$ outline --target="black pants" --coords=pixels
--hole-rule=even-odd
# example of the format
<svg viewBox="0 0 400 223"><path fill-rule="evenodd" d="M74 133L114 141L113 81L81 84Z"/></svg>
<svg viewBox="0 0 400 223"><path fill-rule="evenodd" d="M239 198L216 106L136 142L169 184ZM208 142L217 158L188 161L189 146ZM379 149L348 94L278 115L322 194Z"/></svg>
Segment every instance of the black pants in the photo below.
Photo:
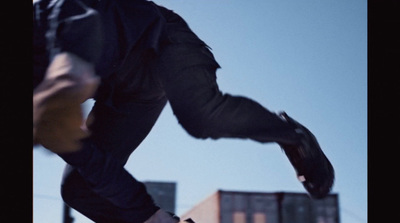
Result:
<svg viewBox="0 0 400 223"><path fill-rule="evenodd" d="M140 144L150 131L168 101L175 115L184 129L193 137L218 139L224 137L250 139L263 143L270 142L288 142L297 140L294 130L276 115L249 98L224 94L220 91L216 82L216 72L218 65L209 49L189 28L182 18L167 9L159 8L167 21L164 38L168 40L162 47L159 54L154 56L132 51L124 72L103 79L103 83L91 113L95 119L90 128L92 132L90 138L84 140L84 147L81 151L61 156L68 164L62 181L62 196L66 203L95 222L132 223L142 223L158 209L146 191L143 184L136 179L123 168L130 155Z"/></svg>

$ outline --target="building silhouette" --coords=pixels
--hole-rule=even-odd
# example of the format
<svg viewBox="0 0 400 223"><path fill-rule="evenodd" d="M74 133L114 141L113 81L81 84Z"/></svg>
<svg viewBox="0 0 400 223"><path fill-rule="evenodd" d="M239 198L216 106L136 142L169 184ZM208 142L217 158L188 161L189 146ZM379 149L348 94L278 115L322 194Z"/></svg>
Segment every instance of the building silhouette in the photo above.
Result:
<svg viewBox="0 0 400 223"><path fill-rule="evenodd" d="M182 219L191 218L196 222L219 223L340 223L339 219L338 194L329 194L326 198L318 200L314 200L304 193L295 193L279 192L275 193L253 192L223 191L219 190L187 212L182 217Z"/></svg>
<svg viewBox="0 0 400 223"><path fill-rule="evenodd" d="M152 196L156 204L164 210L173 213L175 213L176 205L176 183L174 182L167 182L149 181L145 181L147 182L142 182L145 184L147 192Z"/></svg>

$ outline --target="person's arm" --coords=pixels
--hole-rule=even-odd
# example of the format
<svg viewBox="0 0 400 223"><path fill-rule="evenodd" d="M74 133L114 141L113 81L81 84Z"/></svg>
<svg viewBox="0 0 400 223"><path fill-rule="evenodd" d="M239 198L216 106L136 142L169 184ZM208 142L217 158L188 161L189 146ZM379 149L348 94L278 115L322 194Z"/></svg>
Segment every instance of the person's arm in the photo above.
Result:
<svg viewBox="0 0 400 223"><path fill-rule="evenodd" d="M87 137L88 133L84 124L81 105L85 100L93 96L99 84L99 79L95 74L94 66L100 56L102 45L102 34L100 14L96 11L78 0L74 1L57 1L49 6L45 1L34 4L34 43L36 47L34 64L37 69L36 80L41 82L36 86L33 93L33 145L41 144L46 148L54 152L59 153L77 151L80 147L80 139ZM41 81L40 76L45 76Z"/></svg>

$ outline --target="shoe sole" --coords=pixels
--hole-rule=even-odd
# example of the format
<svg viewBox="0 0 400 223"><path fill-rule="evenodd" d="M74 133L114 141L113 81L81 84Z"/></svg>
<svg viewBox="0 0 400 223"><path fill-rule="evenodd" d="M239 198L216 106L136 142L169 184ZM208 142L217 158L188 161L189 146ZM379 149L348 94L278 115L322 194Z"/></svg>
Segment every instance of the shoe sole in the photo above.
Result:
<svg viewBox="0 0 400 223"><path fill-rule="evenodd" d="M301 146L284 145L280 144L281 147L287 156L289 160L295 169L299 180L301 182L312 198L317 199L321 199L327 196L331 190L334 182L334 168L321 149L315 137L308 129L290 117L284 112L278 114L290 124L296 128L300 133L304 135Z"/></svg>

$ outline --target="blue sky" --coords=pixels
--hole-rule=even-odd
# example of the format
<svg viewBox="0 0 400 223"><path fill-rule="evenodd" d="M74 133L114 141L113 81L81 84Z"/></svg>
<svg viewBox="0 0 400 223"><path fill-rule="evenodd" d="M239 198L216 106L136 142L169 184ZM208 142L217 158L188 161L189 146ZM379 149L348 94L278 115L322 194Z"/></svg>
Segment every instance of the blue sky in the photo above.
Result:
<svg viewBox="0 0 400 223"><path fill-rule="evenodd" d="M322 148L335 167L336 179L333 192L339 194L340 217L341 223L367 223L367 0L357 0L204 0L199 1L179 0L156 0L155 2L172 9L183 17L194 31L213 49L213 53L222 68L217 73L219 86L223 92L250 97L274 112L283 110L310 129L317 137ZM262 144L247 140L230 139L212 140L200 140L192 138L181 128L168 105L149 135L128 161L126 167L138 180L171 181L177 182L177 214L182 214L218 189L269 192L283 191L294 192L306 192L296 178L294 170L284 154L276 144ZM39 147L34 150L33 188L34 198L34 223L62 222L62 202L59 189L64 163L60 158ZM92 222L74 211L75 223L87 223ZM92 101L85 103L85 108L89 109Z"/></svg>

